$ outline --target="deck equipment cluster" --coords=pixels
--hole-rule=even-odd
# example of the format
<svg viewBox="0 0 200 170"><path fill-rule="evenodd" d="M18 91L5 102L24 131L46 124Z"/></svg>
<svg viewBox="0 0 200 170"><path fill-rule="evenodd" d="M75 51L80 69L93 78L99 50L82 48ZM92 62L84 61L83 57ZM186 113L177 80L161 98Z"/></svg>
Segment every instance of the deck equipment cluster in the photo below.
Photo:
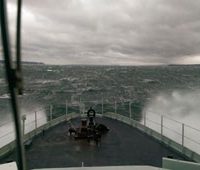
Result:
<svg viewBox="0 0 200 170"><path fill-rule="evenodd" d="M102 135L108 132L109 131L108 127L103 124L101 124L97 123L95 117L96 119L96 114L95 110L93 110L90 106L90 108L87 113L87 118L81 119L81 125L80 123L79 127L70 127L68 131L69 131L70 136L73 136L75 140L76 139L87 139L88 143L89 142L92 140L96 142L97 145L101 139Z"/></svg>

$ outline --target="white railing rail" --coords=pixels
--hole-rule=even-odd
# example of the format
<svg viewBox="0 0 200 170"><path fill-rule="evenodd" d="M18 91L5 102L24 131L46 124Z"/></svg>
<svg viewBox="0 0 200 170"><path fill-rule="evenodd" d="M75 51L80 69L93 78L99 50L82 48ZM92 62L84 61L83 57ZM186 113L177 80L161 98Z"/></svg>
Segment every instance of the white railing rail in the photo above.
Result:
<svg viewBox="0 0 200 170"><path fill-rule="evenodd" d="M144 125L158 132L160 132L160 134L165 136L171 139L180 144L184 147L186 147L198 153L200 153L200 129L196 128L181 122L169 117L165 115L162 115L156 114L152 112L146 112L144 117L143 118Z"/></svg>

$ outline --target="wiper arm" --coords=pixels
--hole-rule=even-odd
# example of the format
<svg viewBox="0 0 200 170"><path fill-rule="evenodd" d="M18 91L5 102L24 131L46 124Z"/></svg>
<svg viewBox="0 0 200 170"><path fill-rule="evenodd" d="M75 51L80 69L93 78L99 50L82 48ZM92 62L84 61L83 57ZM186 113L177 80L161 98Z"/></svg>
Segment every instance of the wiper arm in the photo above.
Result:
<svg viewBox="0 0 200 170"><path fill-rule="evenodd" d="M16 140L17 158L18 167L20 170L24 170L26 169L25 162L24 151L23 140L21 132L21 123L20 116L18 108L17 94L18 92L18 94L22 92L22 89L19 88L22 81L19 82L21 76L20 74L21 70L21 66L20 41L20 35L21 15L21 0L18 0L17 25L17 38L16 42L17 42L16 48L17 65L17 69L14 69L12 61L12 57L10 48L9 35L8 26L7 13L6 4L6 0L0 0L0 19L1 27L2 41L4 56L5 64L6 74L11 100L13 115L15 126Z"/></svg>
<svg viewBox="0 0 200 170"><path fill-rule="evenodd" d="M22 75L21 58L21 14L22 4L22 0L18 0L17 3L17 23L16 28L17 26L16 33L16 63L17 61L16 66L16 77L17 85L16 85L18 92L18 94L22 95L23 93L23 84Z"/></svg>

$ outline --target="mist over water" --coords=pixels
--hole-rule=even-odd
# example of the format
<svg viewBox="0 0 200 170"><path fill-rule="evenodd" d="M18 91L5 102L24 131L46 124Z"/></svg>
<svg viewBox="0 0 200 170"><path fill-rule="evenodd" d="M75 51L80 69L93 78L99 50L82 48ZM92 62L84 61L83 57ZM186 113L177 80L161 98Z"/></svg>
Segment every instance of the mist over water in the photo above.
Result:
<svg viewBox="0 0 200 170"><path fill-rule="evenodd" d="M45 111L45 109L40 106L35 105L31 107L25 106L24 106L20 109L21 111L21 117L24 116L26 117L25 124L25 128L24 130L25 134L35 129L36 128L35 119L35 114L37 114L37 127L38 127L46 123L47 121L47 117ZM5 113L1 115L2 118L0 122L0 147L1 147L15 139L15 134L13 120L11 113L7 112L7 114ZM21 121L22 125L24 123ZM22 120L22 118L20 119Z"/></svg>
<svg viewBox="0 0 200 170"><path fill-rule="evenodd" d="M184 146L188 147L191 149L200 153L198 141L200 141L200 131L197 129L200 129L200 122L199 124L200 116L200 89L196 90L175 90L171 92L162 92L155 96L149 103L146 107L145 110L147 117L147 126L152 128L160 133L161 131L161 115L163 115L163 134L173 139L178 143L182 144L183 122L184 124ZM153 120L154 122L150 121Z"/></svg>
<svg viewBox="0 0 200 170"><path fill-rule="evenodd" d="M161 93L154 97L146 107L146 112L151 113L161 114L179 121L193 126L196 127L200 128L200 124L198 121L200 117L200 90L190 91L182 90L175 90L170 93L165 92Z"/></svg>

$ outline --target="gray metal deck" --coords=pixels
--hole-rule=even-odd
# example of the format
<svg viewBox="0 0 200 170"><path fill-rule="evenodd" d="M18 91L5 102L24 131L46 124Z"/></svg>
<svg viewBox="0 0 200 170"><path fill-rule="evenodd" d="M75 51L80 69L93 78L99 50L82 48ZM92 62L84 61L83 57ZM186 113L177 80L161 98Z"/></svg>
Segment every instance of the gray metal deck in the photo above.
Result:
<svg viewBox="0 0 200 170"><path fill-rule="evenodd" d="M97 118L98 122L106 124L111 130L103 137L99 146L97 146L94 144L90 144L86 141L76 141L71 137L68 136L68 131L69 123L65 122L55 126L44 132L45 135L41 134L34 138L32 145L26 150L26 155L28 167L31 169L36 168L44 168L67 167L80 167L83 161L85 166L100 166L133 165L150 165L157 166L161 167L162 161L162 157L172 156L177 159L186 160L183 156L169 148L160 143L151 137L128 125L113 119L107 118ZM15 156L13 153L8 156L0 161L0 164L10 160L15 160ZM70 121L75 125L79 125L81 119L77 118Z"/></svg>

